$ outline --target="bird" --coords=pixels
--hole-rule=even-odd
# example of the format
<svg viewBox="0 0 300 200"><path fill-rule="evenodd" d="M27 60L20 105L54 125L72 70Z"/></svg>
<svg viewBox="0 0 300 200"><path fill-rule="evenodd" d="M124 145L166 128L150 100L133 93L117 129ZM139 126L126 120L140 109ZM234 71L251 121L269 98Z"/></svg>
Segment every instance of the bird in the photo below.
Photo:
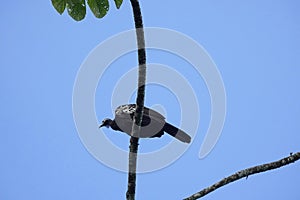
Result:
<svg viewBox="0 0 300 200"><path fill-rule="evenodd" d="M143 116L139 134L139 136L133 136L140 138L148 138L161 137L165 132L184 143L191 143L191 137L186 133L182 130L172 125L165 121L165 117L158 112L150 108L144 107L143 110ZM131 136L133 121L135 114L136 108L136 104L124 104L126 105L121 105L116 108L115 113L115 117L113 120L109 118L105 118L100 125L99 128L103 127L110 128L114 130L124 132L130 136Z"/></svg>

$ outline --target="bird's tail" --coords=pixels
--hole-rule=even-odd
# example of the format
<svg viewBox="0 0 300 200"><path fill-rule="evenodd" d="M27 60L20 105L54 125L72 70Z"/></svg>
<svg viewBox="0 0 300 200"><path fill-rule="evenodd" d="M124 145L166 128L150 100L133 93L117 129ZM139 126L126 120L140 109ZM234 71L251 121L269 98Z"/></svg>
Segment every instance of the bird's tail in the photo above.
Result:
<svg viewBox="0 0 300 200"><path fill-rule="evenodd" d="M191 138L188 134L181 130L168 123L165 123L164 127L164 131L168 133L170 135L176 138L181 141L186 143L190 143L191 139Z"/></svg>

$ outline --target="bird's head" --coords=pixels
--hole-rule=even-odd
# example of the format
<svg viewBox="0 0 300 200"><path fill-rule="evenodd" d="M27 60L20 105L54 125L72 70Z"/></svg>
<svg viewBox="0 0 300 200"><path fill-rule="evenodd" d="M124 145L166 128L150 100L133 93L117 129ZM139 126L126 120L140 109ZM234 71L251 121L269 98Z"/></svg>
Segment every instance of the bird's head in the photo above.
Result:
<svg viewBox="0 0 300 200"><path fill-rule="evenodd" d="M112 120L108 118L106 118L102 120L102 122L99 127L100 128L104 126L108 128L109 128L112 122Z"/></svg>

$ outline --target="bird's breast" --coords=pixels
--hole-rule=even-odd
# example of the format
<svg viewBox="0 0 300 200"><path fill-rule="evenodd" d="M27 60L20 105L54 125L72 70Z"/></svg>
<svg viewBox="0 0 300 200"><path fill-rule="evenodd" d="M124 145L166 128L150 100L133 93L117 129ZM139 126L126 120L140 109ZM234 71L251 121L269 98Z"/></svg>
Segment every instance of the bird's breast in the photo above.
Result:
<svg viewBox="0 0 300 200"><path fill-rule="evenodd" d="M140 128L140 135L137 137L143 138L147 138L152 137L160 133L163 129L165 122L164 120L157 120L148 116L143 116L142 125ZM115 122L120 129L124 132L131 136L132 132L133 119L132 118L130 115L122 115L115 118Z"/></svg>

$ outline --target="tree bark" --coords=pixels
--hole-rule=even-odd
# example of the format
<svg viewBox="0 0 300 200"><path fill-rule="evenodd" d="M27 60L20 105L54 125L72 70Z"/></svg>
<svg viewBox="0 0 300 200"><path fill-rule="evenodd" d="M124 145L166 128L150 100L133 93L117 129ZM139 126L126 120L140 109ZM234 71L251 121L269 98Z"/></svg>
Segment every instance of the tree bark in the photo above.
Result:
<svg viewBox="0 0 300 200"><path fill-rule="evenodd" d="M137 95L136 104L137 105L134 119L130 141L129 163L128 178L128 188L126 194L126 200L135 200L136 180L136 174L137 162L139 134L142 120L144 103L145 92L146 74L146 60L145 43L143 25L141 11L140 6L138 0L130 0L132 6L136 32L138 51L138 61L139 65L138 76L138 91Z"/></svg>

